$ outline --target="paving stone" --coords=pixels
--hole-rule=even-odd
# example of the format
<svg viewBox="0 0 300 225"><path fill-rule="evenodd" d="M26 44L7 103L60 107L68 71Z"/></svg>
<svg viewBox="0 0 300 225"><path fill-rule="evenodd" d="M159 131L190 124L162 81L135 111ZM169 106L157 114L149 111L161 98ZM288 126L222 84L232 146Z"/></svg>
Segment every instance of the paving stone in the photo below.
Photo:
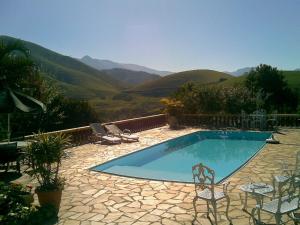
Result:
<svg viewBox="0 0 300 225"><path fill-rule="evenodd" d="M88 206L83 205L79 206L76 206L70 209L70 211L79 212L80 214L80 212L84 213L88 213L90 209L90 207Z"/></svg>
<svg viewBox="0 0 300 225"><path fill-rule="evenodd" d="M64 223L64 225L80 225L80 221L76 220L66 220Z"/></svg>
<svg viewBox="0 0 300 225"><path fill-rule="evenodd" d="M102 220L105 216L105 215L97 213L96 215L90 218L89 219L89 220L94 221L98 221Z"/></svg>
<svg viewBox="0 0 300 225"><path fill-rule="evenodd" d="M62 198L58 225L104 225L120 224L124 225L135 224L191 224L194 215L193 200L195 193L193 184L184 184L173 182L150 181L116 176L90 171L89 168L115 158L172 138L194 132L199 129L191 128L176 130L169 130L167 126L138 133L141 141L134 143L124 143L114 146L94 144L88 144L68 149L70 157L63 159L61 167L61 175L66 178L66 183ZM286 135L274 134L283 144L275 145L266 144L262 150L245 166L227 180L231 182L228 192L231 200L229 214L233 219L233 224L244 225L249 224L249 215L242 211L240 196L243 192L238 189L240 185L249 182L249 178L254 181L272 182L272 174L281 174L280 162L284 160L293 167L295 163L295 154L299 150L300 140L300 130L294 129L288 129L280 131ZM205 217L206 203L202 201L197 201L198 216L195 224L205 225L209 223ZM226 224L225 209L226 204L222 201L218 205L219 216L221 220L220 225ZM267 223L274 222L271 215L263 214L263 220ZM256 205L255 200L249 197L248 211ZM287 225L294 225L290 220Z"/></svg>
<svg viewBox="0 0 300 225"><path fill-rule="evenodd" d="M179 214L186 213L186 210L176 206L171 208L168 210L168 214L169 213Z"/></svg>
<svg viewBox="0 0 300 225"><path fill-rule="evenodd" d="M160 217L155 215L147 214L143 216L139 219L139 221L150 222L155 222L160 221Z"/></svg>

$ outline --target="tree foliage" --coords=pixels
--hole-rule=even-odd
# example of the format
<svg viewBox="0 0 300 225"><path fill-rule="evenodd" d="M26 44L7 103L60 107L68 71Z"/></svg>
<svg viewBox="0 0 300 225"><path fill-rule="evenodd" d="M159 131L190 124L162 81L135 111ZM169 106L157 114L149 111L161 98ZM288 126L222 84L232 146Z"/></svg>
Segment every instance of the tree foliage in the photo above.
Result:
<svg viewBox="0 0 300 225"><path fill-rule="evenodd" d="M194 83L186 83L181 87L172 95L170 100L174 102L179 101L183 104L183 109L184 113L192 114L203 113L225 113L236 114L241 112L242 110L248 113L251 113L258 109L264 109L268 112L276 111L284 113L296 112L298 101L297 96L288 86L281 72L274 68L268 65L260 65L250 72L244 84L237 86L229 87L221 85L197 85Z"/></svg>
<svg viewBox="0 0 300 225"><path fill-rule="evenodd" d="M288 86L287 82L284 78L283 74L274 67L268 66L270 65L261 64L254 69L250 71L245 82L245 85L251 93L252 96L256 96L261 95L259 96L263 101L261 107L268 111L277 110L283 112L292 112L296 110L298 102L297 96Z"/></svg>
<svg viewBox="0 0 300 225"><path fill-rule="evenodd" d="M85 125L91 122L98 121L98 117L91 106L87 102L83 101L68 99L59 92L55 84L45 79L45 75L40 72L38 67L33 62L30 57L30 53L21 42L17 41L16 42L0 43L0 78L5 81L10 88L20 91L41 101L46 105L47 109L46 113L23 113L17 112L13 114L11 119L12 125L13 136L21 136L35 132L39 130L44 131L49 131L75 127ZM3 131L5 122L2 122L0 125ZM1 119L6 119L3 115Z"/></svg>
<svg viewBox="0 0 300 225"><path fill-rule="evenodd" d="M239 113L242 109L250 112L255 109L255 99L252 98L249 91L243 88L239 87L230 88L226 87L204 86L203 85L199 86L194 84L189 83L184 85L175 93L173 97L178 100L182 102L184 106L184 112L193 114L202 113L217 113L221 112L226 113Z"/></svg>

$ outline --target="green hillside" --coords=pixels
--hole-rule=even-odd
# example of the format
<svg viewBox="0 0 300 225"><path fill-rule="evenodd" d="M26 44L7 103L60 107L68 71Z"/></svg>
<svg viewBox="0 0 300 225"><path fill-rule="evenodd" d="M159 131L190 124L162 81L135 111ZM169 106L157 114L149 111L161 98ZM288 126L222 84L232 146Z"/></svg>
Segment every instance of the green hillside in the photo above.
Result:
<svg viewBox="0 0 300 225"><path fill-rule="evenodd" d="M219 82L228 79L232 78L232 76L228 74L216 71L210 70L189 70L191 71L186 71L173 74L163 77L154 81L148 82L131 89L127 90L127 92L132 93L140 94L145 96L162 97L169 95L185 83L190 82L194 82L204 84Z"/></svg>
<svg viewBox="0 0 300 225"><path fill-rule="evenodd" d="M283 75L284 75L289 85L292 89L296 89L298 91L299 97L300 95L300 71L283 71Z"/></svg>
<svg viewBox="0 0 300 225"><path fill-rule="evenodd" d="M114 79L102 72L88 66L71 57L62 55L50 50L33 43L25 41L23 41L24 45L30 50L32 59L39 67L42 73L46 78L55 81L61 89L66 95L71 97L78 98L84 98L101 97L103 98L107 95L113 94L117 92L122 86L118 81ZM16 41L17 39L11 37L5 36L0 36L0 41L8 42L12 41Z"/></svg>
<svg viewBox="0 0 300 225"><path fill-rule="evenodd" d="M159 75L147 73L148 72L138 71L134 71L125 69L115 68L116 69L102 70L102 72L103 72L114 79L120 81L124 86L131 87L147 82L159 79L160 78L162 78Z"/></svg>
<svg viewBox="0 0 300 225"><path fill-rule="evenodd" d="M299 97L300 97L300 71L282 71L283 74L290 88L291 88L297 92ZM247 76L248 75L244 75L237 77L233 77L217 85L228 86L233 86L242 84L245 80Z"/></svg>

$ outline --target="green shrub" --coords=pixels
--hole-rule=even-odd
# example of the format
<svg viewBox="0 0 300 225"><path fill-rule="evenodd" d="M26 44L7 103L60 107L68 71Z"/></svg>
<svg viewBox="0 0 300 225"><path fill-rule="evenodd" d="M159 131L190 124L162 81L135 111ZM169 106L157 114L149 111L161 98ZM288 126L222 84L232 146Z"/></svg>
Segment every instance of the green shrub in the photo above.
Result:
<svg viewBox="0 0 300 225"><path fill-rule="evenodd" d="M8 185L4 183L0 183L0 225L23 225L32 224L28 221L30 221L32 215L36 210L36 208L31 206L30 202L26 201L23 195L32 193L26 188L21 185Z"/></svg>

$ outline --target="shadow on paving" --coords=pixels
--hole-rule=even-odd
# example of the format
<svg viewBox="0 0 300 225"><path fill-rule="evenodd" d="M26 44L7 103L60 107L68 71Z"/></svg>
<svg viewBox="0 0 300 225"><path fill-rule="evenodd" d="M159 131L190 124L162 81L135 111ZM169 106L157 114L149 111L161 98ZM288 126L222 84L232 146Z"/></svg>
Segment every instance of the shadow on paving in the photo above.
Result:
<svg viewBox="0 0 300 225"><path fill-rule="evenodd" d="M0 172L0 181L7 183L8 183L21 177L22 175L22 174L17 172L13 172L7 171L9 172L2 171L4 172Z"/></svg>

